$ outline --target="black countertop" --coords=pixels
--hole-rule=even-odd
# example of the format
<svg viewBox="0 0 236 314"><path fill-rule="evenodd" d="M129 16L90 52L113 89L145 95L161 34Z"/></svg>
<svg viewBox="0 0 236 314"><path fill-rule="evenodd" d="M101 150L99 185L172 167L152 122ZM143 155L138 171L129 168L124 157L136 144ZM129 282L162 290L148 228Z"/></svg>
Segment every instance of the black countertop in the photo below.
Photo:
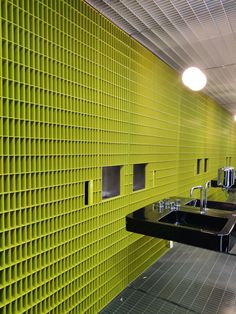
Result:
<svg viewBox="0 0 236 314"><path fill-rule="evenodd" d="M218 185L218 181L217 178L215 178L211 180L211 187L220 188L222 187ZM236 179L234 185L232 185L230 189L232 189L236 188Z"/></svg>
<svg viewBox="0 0 236 314"><path fill-rule="evenodd" d="M126 216L126 229L129 231L146 235L174 241L205 248L223 252L227 252L231 250L233 241L231 234L235 227L234 226L236 222L236 213L214 209L207 209L205 216L225 218L227 221L222 228L213 230L195 228L194 226L188 227L176 225L164 222L163 216L164 217L170 213L169 209L160 210L156 208L156 203L154 203L139 209ZM180 209L181 212L196 214L196 218L201 216L199 208L191 206L184 205L191 200L189 198L171 197L170 201L175 201L177 198L181 200Z"/></svg>

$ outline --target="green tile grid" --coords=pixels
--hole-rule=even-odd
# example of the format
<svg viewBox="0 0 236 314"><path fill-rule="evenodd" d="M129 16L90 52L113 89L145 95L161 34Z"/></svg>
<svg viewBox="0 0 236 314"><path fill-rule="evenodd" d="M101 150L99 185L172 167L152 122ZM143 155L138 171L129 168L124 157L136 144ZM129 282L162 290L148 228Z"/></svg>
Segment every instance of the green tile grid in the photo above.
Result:
<svg viewBox="0 0 236 314"><path fill-rule="evenodd" d="M181 86L176 73L81 0L38 1L34 0L1 0L0 44L0 95L1 99L0 116L0 312L5 314L14 313L97 313L138 275L168 249L165 241L132 234L125 231L125 214L162 197L175 194L187 195L190 187L215 177L218 166L224 166L225 156L232 156L232 165L235 164L236 132L232 116L202 93L192 93ZM102 201L102 166L121 165L121 196ZM146 189L133 192L133 164L146 163ZM194 171L197 158L209 158L209 172L196 176ZM89 181L93 191L89 205L84 205L85 182ZM211 198L224 198L223 193L211 190Z"/></svg>

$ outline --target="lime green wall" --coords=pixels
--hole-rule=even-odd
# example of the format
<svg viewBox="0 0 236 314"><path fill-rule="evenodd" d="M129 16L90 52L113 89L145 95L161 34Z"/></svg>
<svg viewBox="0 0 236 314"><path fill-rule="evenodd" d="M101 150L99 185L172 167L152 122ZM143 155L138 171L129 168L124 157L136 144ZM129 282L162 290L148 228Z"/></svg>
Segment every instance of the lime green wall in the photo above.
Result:
<svg viewBox="0 0 236 314"><path fill-rule="evenodd" d="M149 52L82 1L64 1L2 0L0 31L1 40L0 51L1 102L0 113L0 307L1 313L62 313L97 313L132 280L165 251L167 242L125 232L125 214L163 197L176 194L187 195L190 187L215 177L217 168L224 165L226 156L231 156L235 163L235 128L231 116L203 94L191 92L183 88L176 73ZM121 165L121 196L102 201L102 166ZM146 190L133 192L133 163L147 163ZM196 175L196 158L209 158L210 167L208 172ZM90 205L84 206L85 181L90 181L93 191ZM220 196L211 190L212 198Z"/></svg>

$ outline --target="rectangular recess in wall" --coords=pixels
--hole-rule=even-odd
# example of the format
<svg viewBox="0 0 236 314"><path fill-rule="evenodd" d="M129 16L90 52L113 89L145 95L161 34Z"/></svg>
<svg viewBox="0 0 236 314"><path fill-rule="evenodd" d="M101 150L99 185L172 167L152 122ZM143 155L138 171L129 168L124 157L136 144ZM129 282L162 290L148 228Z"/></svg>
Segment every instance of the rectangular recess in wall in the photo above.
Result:
<svg viewBox="0 0 236 314"><path fill-rule="evenodd" d="M105 199L120 195L120 172L121 166L106 166L102 168L102 199Z"/></svg>
<svg viewBox="0 0 236 314"><path fill-rule="evenodd" d="M205 158L204 161L204 172L207 172L208 170L208 163L209 159L207 158Z"/></svg>
<svg viewBox="0 0 236 314"><path fill-rule="evenodd" d="M201 170L201 163L202 159L197 159L197 167L196 174L200 174Z"/></svg>
<svg viewBox="0 0 236 314"><path fill-rule="evenodd" d="M226 160L225 165L228 166L229 165L228 161L229 163L228 158L226 155L225 160Z"/></svg>
<svg viewBox="0 0 236 314"><path fill-rule="evenodd" d="M89 181L85 181L84 186L84 204L87 205L89 204L89 196L88 198L89 192Z"/></svg>
<svg viewBox="0 0 236 314"><path fill-rule="evenodd" d="M231 166L231 163L232 157L228 156L226 158L226 166Z"/></svg>
<svg viewBox="0 0 236 314"><path fill-rule="evenodd" d="M138 191L136 190L144 189L145 187L145 172L146 164L134 164L133 167L133 191Z"/></svg>
<svg viewBox="0 0 236 314"><path fill-rule="evenodd" d="M84 205L92 205L93 203L93 180L88 180L90 181L85 181L84 184Z"/></svg>

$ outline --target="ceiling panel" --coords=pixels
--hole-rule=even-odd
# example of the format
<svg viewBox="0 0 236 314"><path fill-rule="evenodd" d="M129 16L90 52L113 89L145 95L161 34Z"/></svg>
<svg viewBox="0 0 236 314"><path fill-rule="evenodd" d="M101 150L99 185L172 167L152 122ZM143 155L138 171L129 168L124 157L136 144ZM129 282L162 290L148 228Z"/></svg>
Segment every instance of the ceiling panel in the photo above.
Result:
<svg viewBox="0 0 236 314"><path fill-rule="evenodd" d="M87 0L88 3L141 43L168 64L180 73L188 66L197 66L205 72L208 78L208 82L205 91L227 110L236 115L236 0L120 0Z"/></svg>

